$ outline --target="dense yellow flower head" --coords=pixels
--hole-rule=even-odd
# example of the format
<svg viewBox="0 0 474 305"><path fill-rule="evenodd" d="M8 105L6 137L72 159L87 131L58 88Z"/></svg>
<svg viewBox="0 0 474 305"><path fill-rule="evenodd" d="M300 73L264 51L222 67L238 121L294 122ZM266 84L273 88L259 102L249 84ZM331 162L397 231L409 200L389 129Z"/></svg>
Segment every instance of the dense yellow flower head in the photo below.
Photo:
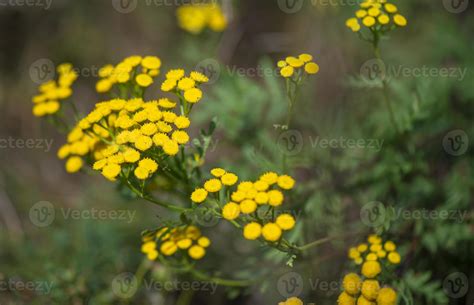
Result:
<svg viewBox="0 0 474 305"><path fill-rule="evenodd" d="M397 252L390 252L388 255L388 261L393 264L399 264L401 260L401 257L399 253Z"/></svg>
<svg viewBox="0 0 474 305"><path fill-rule="evenodd" d="M398 13L398 9L395 5L384 0L366 0L360 4L360 8L355 13L355 17L347 19L346 24L354 33L360 31L363 26L377 32L386 32L392 30L396 27L402 27L407 25L407 21L405 17Z"/></svg>
<svg viewBox="0 0 474 305"><path fill-rule="evenodd" d="M342 292L339 296L337 302L338 300L338 305L355 305L356 303L356 299L350 295L345 292Z"/></svg>
<svg viewBox="0 0 474 305"><path fill-rule="evenodd" d="M282 235L282 231L281 229L277 224L273 223L268 223L264 225L262 229L262 234L265 240L272 242L275 242L279 240Z"/></svg>
<svg viewBox="0 0 474 305"><path fill-rule="evenodd" d="M150 178L158 170L159 165L152 155L161 154L172 156L177 154L180 145L184 145L190 140L188 134L180 128L189 127L189 119L183 116L179 116L165 108L159 106L163 104L168 107L173 103L168 100L153 101L145 102L140 97L128 100L118 99L97 103L94 110L81 120L77 124L68 135L68 143L60 148L57 155L62 159L69 157L80 157L86 159L91 156L94 161L91 168L102 172L103 176L110 180L115 180L125 171L131 173L137 180L144 180ZM67 171L73 172L78 170L76 166L67 165ZM156 66L157 62L149 59L148 66Z"/></svg>
<svg viewBox="0 0 474 305"><path fill-rule="evenodd" d="M280 302L279 305L304 305L303 301L297 297L291 297L284 301L285 302Z"/></svg>
<svg viewBox="0 0 474 305"><path fill-rule="evenodd" d="M197 188L191 195L191 200L196 203L201 203L207 199L208 193L206 189L202 188Z"/></svg>
<svg viewBox="0 0 474 305"><path fill-rule="evenodd" d="M188 226L182 226L173 228L169 227L163 227L156 231L147 233L143 238L143 243L141 249L142 252L147 255L149 260L154 260L161 255L165 258L172 256L178 253L187 254L191 259L198 260L204 257L206 253L206 248L210 246L211 242L208 237L202 236L200 229L192 225Z"/></svg>
<svg viewBox="0 0 474 305"><path fill-rule="evenodd" d="M377 297L380 287L379 282L376 280L365 280L362 284L361 292L362 294L367 300L374 301Z"/></svg>
<svg viewBox="0 0 474 305"><path fill-rule="evenodd" d="M198 4L186 4L179 7L176 12L179 26L186 31L193 34L200 34L204 29L208 28L215 32L221 32L225 30L228 22L219 4L215 3L200 3Z"/></svg>
<svg viewBox="0 0 474 305"><path fill-rule="evenodd" d="M222 184L220 180L215 178L211 179L210 179L204 183L204 187L206 190L207 191L213 193L220 191L222 187Z"/></svg>
<svg viewBox="0 0 474 305"><path fill-rule="evenodd" d="M74 173L78 171L82 168L83 164L83 162L81 158L76 156L73 156L68 159L66 163L66 171L69 173Z"/></svg>
<svg viewBox="0 0 474 305"><path fill-rule="evenodd" d="M397 300L397 294L392 288L386 287L381 289L380 289L379 293L377 297L377 304L380 305L395 305Z"/></svg>
<svg viewBox="0 0 474 305"><path fill-rule="evenodd" d="M213 177L205 182L202 187L197 188L191 195L191 200L196 203L202 203L207 199L208 193L214 193L213 198L222 196L223 190L230 195L228 200L221 202L222 207L221 214L222 218L231 221L242 222L243 234L246 239L256 239L262 235L265 240L272 242L278 241L281 237L284 231L292 230L295 226L296 222L293 216L287 213L277 215L274 210L283 204L285 197L283 191L287 191L293 188L295 184L295 180L291 177L287 175L279 175L273 172L269 172L262 174L256 181L242 181L238 183L239 177L236 175L222 168L213 168L210 172ZM267 216L269 211L273 211L271 219L265 218L261 220L257 214L265 212Z"/></svg>
<svg viewBox="0 0 474 305"><path fill-rule="evenodd" d="M396 250L396 245L391 241L387 241L384 245L382 237L373 234L368 236L367 243L362 243L355 247L349 248L349 257L358 265L362 265L360 271L360 276L356 273L351 273L346 275L343 280L343 285L344 291L340 296L338 302L340 304L375 305L395 305L397 296L395 291L391 288L381 288L378 278L385 279L387 275L383 273L389 270L382 270L382 266L386 267L386 264L381 265L381 261L386 258L387 252L384 248L388 250Z"/></svg>
<svg viewBox="0 0 474 305"><path fill-rule="evenodd" d="M394 242L390 241L386 241L388 242L385 242L384 247L385 250L391 252L391 251L395 251L396 250L396 246Z"/></svg>
<svg viewBox="0 0 474 305"><path fill-rule="evenodd" d="M377 305L376 303L369 300L362 295L357 299L357 305Z"/></svg>
<svg viewBox="0 0 474 305"><path fill-rule="evenodd" d="M259 223L253 222L246 224L243 230L243 234L246 239L250 240L254 240L260 237L262 233L262 227Z"/></svg>
<svg viewBox="0 0 474 305"><path fill-rule="evenodd" d="M319 73L319 67L316 63L312 61L313 57L309 54L302 54L297 57L290 56L283 60L278 61L277 65L280 70L280 74L285 78L290 78L299 79L305 74L310 75Z"/></svg>
<svg viewBox="0 0 474 305"><path fill-rule="evenodd" d="M96 84L96 91L99 93L106 93L112 90L117 85L141 88L146 88L153 84L153 78L159 76L161 64L161 58L154 56L145 56L145 57L134 55L124 59L116 65L107 64L99 70L99 79Z"/></svg>
<svg viewBox="0 0 474 305"><path fill-rule="evenodd" d="M161 90L165 92L171 92L175 93L180 100L183 99L185 103L194 104L200 101L203 95L202 91L199 86L208 82L209 80L205 75L196 71L192 71L187 77L183 69L172 69L166 74L166 78L161 86Z"/></svg>
<svg viewBox="0 0 474 305"><path fill-rule="evenodd" d="M72 91L71 87L77 78L77 74L73 69L72 65L68 63L65 63L58 66L57 69L59 76L57 80L50 80L40 85L38 89L39 93L32 98L33 105L33 115L39 117L56 114L60 110L61 106L60 101L68 98L72 95Z"/></svg>
<svg viewBox="0 0 474 305"><path fill-rule="evenodd" d="M276 224L283 230L290 230L294 228L296 222L293 216L288 214L280 214L276 219Z"/></svg>
<svg viewBox="0 0 474 305"><path fill-rule="evenodd" d="M382 266L385 266L384 262L388 262L390 264L399 264L401 261L401 257L399 253L395 251L397 247L393 241L386 241L385 244L381 236L374 234L370 234L367 239L367 243L363 243L349 249L348 257L357 265L362 265L362 274L368 278L373 278L382 272Z"/></svg>
<svg viewBox="0 0 474 305"><path fill-rule="evenodd" d="M237 204L233 202L229 202L223 207L222 211L222 215L224 219L229 220L233 220L239 217L240 213L240 206Z"/></svg>
<svg viewBox="0 0 474 305"><path fill-rule="evenodd" d="M224 169L220 168L215 168L211 170L211 173L213 176L218 178L224 175L227 172Z"/></svg>
<svg viewBox="0 0 474 305"><path fill-rule="evenodd" d="M367 251L368 247L368 245L364 243L361 244L360 243L357 247L357 250L362 253L366 251Z"/></svg>
<svg viewBox="0 0 474 305"><path fill-rule="evenodd" d="M344 277L343 282L343 287L346 293L350 294L351 295L355 295L359 293L361 288L361 280L359 276L357 274L353 273L349 273Z"/></svg>
<svg viewBox="0 0 474 305"><path fill-rule="evenodd" d="M381 266L379 262L377 261L365 261L367 262L363 263L361 272L362 274L363 275L368 278L373 278L380 274L381 270Z"/></svg>

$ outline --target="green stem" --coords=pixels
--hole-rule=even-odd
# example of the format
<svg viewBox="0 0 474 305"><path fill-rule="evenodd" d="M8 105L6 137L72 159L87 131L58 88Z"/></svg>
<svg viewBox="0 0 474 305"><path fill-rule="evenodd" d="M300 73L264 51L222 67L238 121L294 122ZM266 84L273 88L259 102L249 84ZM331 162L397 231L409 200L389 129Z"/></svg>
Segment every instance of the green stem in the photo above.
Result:
<svg viewBox="0 0 474 305"><path fill-rule="evenodd" d="M393 109L390 99L389 95L389 91L388 84L386 80L383 80L383 90L384 100L388 110L390 117L391 122L397 134L400 134L400 130L396 121L395 115Z"/></svg>
<svg viewBox="0 0 474 305"><path fill-rule="evenodd" d="M319 239L302 246L298 246L297 249L300 251L304 251L316 246L323 244L335 238L333 237L327 237L325 238Z"/></svg>
<svg viewBox="0 0 474 305"><path fill-rule="evenodd" d="M209 282L212 282L219 285L231 287L246 287L255 284L256 280L235 280L225 279L208 275L204 273L201 271L195 269L191 269L190 272L193 275L198 279Z"/></svg>
<svg viewBox="0 0 474 305"><path fill-rule="evenodd" d="M304 251L316 246L320 245L335 239L340 238L345 238L351 236L357 236L363 233L362 231L351 231L350 233L337 235L333 236L329 236L321 239L316 240L305 245L296 247L299 251Z"/></svg>
<svg viewBox="0 0 474 305"><path fill-rule="evenodd" d="M129 180L125 178L124 180L127 185L132 192L134 192L137 196L150 202L168 209L180 212L184 212L190 210L185 208L184 208L173 205L172 204L164 203L155 199L150 196L145 195L131 184Z"/></svg>
<svg viewBox="0 0 474 305"><path fill-rule="evenodd" d="M396 119L391 102L390 98L388 82L385 78L382 80L383 90L384 102L385 102L387 109L389 113L391 123L395 130L397 134L400 134L400 130L396 121ZM377 32L375 30L374 35L374 39L373 44L374 52L376 59L377 59L383 62L380 51L379 44L380 38Z"/></svg>
<svg viewBox="0 0 474 305"><path fill-rule="evenodd" d="M147 258L144 258L138 267L137 270L134 275L137 280L137 287L140 287L146 274L148 270L148 263ZM122 303L123 304L125 305L130 303L130 301L134 298L126 298L128 299L124 299Z"/></svg>

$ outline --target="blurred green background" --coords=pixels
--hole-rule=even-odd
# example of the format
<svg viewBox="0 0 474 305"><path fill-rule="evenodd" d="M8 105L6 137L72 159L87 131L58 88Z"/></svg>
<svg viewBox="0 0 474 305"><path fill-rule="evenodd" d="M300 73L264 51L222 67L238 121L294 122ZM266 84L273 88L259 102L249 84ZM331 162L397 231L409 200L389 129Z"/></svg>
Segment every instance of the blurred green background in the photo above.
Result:
<svg viewBox="0 0 474 305"><path fill-rule="evenodd" d="M205 32L199 35L186 33L177 26L175 12L181 1L130 1L130 6L120 7L120 1L62 0L27 2L16 0L0 5L0 118L0 229L0 304L242 304L276 304L287 297L280 286L286 273L292 270L302 276L300 296L306 303L335 304L341 278L349 269L345 251L376 228L401 246L404 259L396 274L397 288L411 293L415 304L474 304L474 231L473 218L474 162L472 144L474 133L474 11L472 2L456 13L456 1L426 0L395 2L408 19L408 27L394 31L382 44L382 56L389 74L396 119L404 134L395 134L377 84L363 78L364 64L374 57L370 47L344 26L345 21L356 9L356 1L295 0L295 8L286 7L285 0L224 1L223 5L230 24L224 33ZM223 276L245 278L268 273L260 284L244 289L219 288L213 293L202 287L196 291L140 287L132 300L120 298L112 288L115 279L126 271L134 273L142 260L140 234L142 230L156 226L165 215L163 210L148 203L121 197L113 185L98 175L67 175L55 154L65 138L44 122L31 115L31 99L48 68L69 61L80 71L72 100L82 112L88 112L99 99L94 89L99 67L109 63L114 64L131 54L159 56L163 62L162 72L177 67L205 69L213 83L205 88L205 98L192 113L194 136L214 117L218 118L217 134L205 165L206 170L220 164L249 179L261 171L274 168L280 160L282 139L290 135L298 136L298 151L289 153L292 171L299 184L293 208L298 214L299 227L293 241L309 241L332 234L345 236L310 252L296 261L293 268L284 265L287 259L243 239L228 224L220 223L204 228L213 241L212 252L202 263L204 269L221 271ZM276 60L303 52L313 54L321 72L306 82L294 114L291 135L280 127L287 113L284 86L275 67ZM464 219L404 219L388 216L376 227L364 222L361 212L372 201L382 202L388 210L444 210L466 213ZM384 142L381 149L313 146L316 138L377 139ZM451 130L462 130L471 143L460 156L443 145L443 140ZM448 276L459 271L467 277L463 283L471 288L461 296L451 293L443 284ZM194 280L177 276L155 264L146 278L159 281L184 283ZM446 76L418 75L415 71L424 67L436 69L449 68L453 74ZM72 211L89 213L95 209L107 214L105 218L64 214ZM156 83L146 94L150 98L161 96ZM55 215L42 214L49 203L54 207ZM45 221L37 223L40 212ZM406 75L396 73L406 68Z"/></svg>

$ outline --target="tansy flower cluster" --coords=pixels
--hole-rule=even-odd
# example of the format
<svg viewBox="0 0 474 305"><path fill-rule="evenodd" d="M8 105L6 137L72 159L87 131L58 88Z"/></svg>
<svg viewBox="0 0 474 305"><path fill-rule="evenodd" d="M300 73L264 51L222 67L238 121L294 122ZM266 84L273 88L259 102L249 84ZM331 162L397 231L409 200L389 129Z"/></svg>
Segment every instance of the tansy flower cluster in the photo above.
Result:
<svg viewBox="0 0 474 305"><path fill-rule="evenodd" d="M177 256L185 254L195 260L198 260L204 257L206 253L206 248L210 246L211 242L206 236L203 236L199 228L191 225L189 226L177 227L175 228L163 227L155 233L147 234L143 237L143 243L141 248L142 252L146 255L149 260L156 260L161 254L165 257Z"/></svg>
<svg viewBox="0 0 474 305"><path fill-rule="evenodd" d="M296 297L291 297L286 300L287 301L282 302L279 302L278 305L304 305L303 301Z"/></svg>
<svg viewBox="0 0 474 305"><path fill-rule="evenodd" d="M357 32L361 30L361 25L362 25L368 28L372 31L386 32L395 28L396 27L403 27L407 25L407 21L405 17L398 13L398 7L386 0L366 0L360 4L360 9L356 11L355 16L356 17L350 18L346 21L346 26L350 28L352 31Z"/></svg>
<svg viewBox="0 0 474 305"><path fill-rule="evenodd" d="M257 181L246 181L240 182L237 186L238 177L234 174L226 171L220 168L216 168L210 171L214 177L205 182L203 188L198 188L191 194L191 200L198 204L203 202L208 198L209 193L214 194L217 199L224 198L218 193L225 187L224 193L228 195L225 199L225 203L222 209L221 214L224 219L234 222L239 219L243 224L243 236L249 240L256 240L262 236L266 241L275 242L281 238L283 231L291 230L295 225L295 218L289 214L280 214L275 219L274 212L275 208L281 206L284 200L284 195L282 190L288 190L292 189L295 183L294 179L287 175L278 176L275 172L270 172L263 174Z"/></svg>
<svg viewBox="0 0 474 305"><path fill-rule="evenodd" d="M152 176L158 169L157 160L165 156L173 156L177 154L180 146L188 142L190 138L184 129L189 128L190 120L185 116L179 116L169 110L175 107L176 103L166 98L155 101L144 102L141 98L129 99L131 100L116 99L96 104L95 109L91 112L75 126L68 136L68 143L59 149L58 154L60 158L70 157L65 165L68 172L77 172L82 166L82 160L79 162L80 157L86 157L92 151L93 169L100 171L108 180L115 180L117 176L123 173L127 179L132 175L139 180L144 180Z"/></svg>
<svg viewBox="0 0 474 305"><path fill-rule="evenodd" d="M194 104L200 101L202 97L202 91L198 87L198 85L209 82L209 80L204 74L194 71L193 71L186 77L184 69L174 69L169 71L166 75L166 79L161 86L161 90L165 92L172 92L177 95L180 100L192 104Z"/></svg>
<svg viewBox="0 0 474 305"><path fill-rule="evenodd" d="M384 244L380 236L374 235L370 235L368 238L368 244L366 243L359 244L357 247L350 248L348 254L349 258L353 260L357 265L363 264L365 262L375 262L387 260L389 264L399 264L401 260L400 254L396 251L396 247L395 243L391 241L386 241Z"/></svg>
<svg viewBox="0 0 474 305"><path fill-rule="evenodd" d="M369 235L367 243L360 244L356 247L349 249L349 257L355 261L358 265L362 264L361 272L362 277L355 273L351 273L346 275L343 280L343 286L344 290L340 295L338 299L339 305L396 305L397 293L391 288L387 287L381 288L377 277L382 273L382 264L385 258L392 264L398 264L400 261L400 256L396 251L396 246L391 240L384 243L380 237L376 235Z"/></svg>
<svg viewBox="0 0 474 305"><path fill-rule="evenodd" d="M343 285L344 291L338 296L338 305L395 305L397 300L397 294L395 290L389 287L385 287L381 288L379 281L374 278L362 278L355 273L350 273L345 276L343 280Z"/></svg>
<svg viewBox="0 0 474 305"><path fill-rule="evenodd" d="M153 78L159 75L160 72L161 62L160 58L153 56L147 56L143 57L139 56L131 56L126 58L115 66L111 65L106 65L99 70L99 75L100 79L96 84L96 91L99 93L105 93L110 91L113 87L115 85L119 86L120 96L124 96L122 94L125 89L134 90L138 88L145 88L153 84Z"/></svg>
<svg viewBox="0 0 474 305"><path fill-rule="evenodd" d="M177 10L176 13L179 26L186 31L193 34L199 34L207 27L216 32L223 32L227 26L227 20L219 4L215 3L199 3L197 4L188 4L180 6Z"/></svg>
<svg viewBox="0 0 474 305"><path fill-rule="evenodd" d="M280 69L280 73L283 77L292 79L297 81L304 76L304 72L305 73L310 75L319 73L319 65L312 61L313 57L308 54L302 54L297 57L290 56L283 60L278 61L277 65Z"/></svg>
<svg viewBox="0 0 474 305"><path fill-rule="evenodd" d="M53 80L44 83L39 86L39 93L31 99L34 104L33 109L33 114L38 117L54 114L59 111L61 106L59 101L69 98L72 94L71 86L78 77L71 64L67 63L63 63L56 68L59 76L57 81Z"/></svg>

